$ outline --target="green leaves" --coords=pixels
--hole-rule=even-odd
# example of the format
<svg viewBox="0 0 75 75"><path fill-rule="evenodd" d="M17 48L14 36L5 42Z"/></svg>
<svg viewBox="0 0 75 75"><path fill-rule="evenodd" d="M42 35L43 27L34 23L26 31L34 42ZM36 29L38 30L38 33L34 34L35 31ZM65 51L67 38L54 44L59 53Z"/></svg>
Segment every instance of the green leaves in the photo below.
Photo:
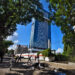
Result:
<svg viewBox="0 0 75 75"><path fill-rule="evenodd" d="M38 56L41 52L44 57L49 57L51 54L51 50L49 49L45 49L45 50L38 52Z"/></svg>
<svg viewBox="0 0 75 75"><path fill-rule="evenodd" d="M43 14L40 10L39 12L37 8L40 8L41 11L42 7L42 4L38 1L40 0L34 0L36 1L32 0L0 0L0 44L1 42L0 47L1 48L3 49L4 47L2 46L9 46L8 43L10 42L4 42L6 37L12 34L13 34L13 33L16 29L16 24L20 23L21 24L26 25L27 23L31 22L32 17L34 17L39 20L42 21L43 19ZM2 42L4 43L1 43Z"/></svg>
<svg viewBox="0 0 75 75"><path fill-rule="evenodd" d="M43 13L42 12L37 10L36 8L40 7L38 8L42 9L42 4L38 1L40 0L34 0L36 1L32 0L14 0L16 1L10 0L1 0L0 3L0 27L2 24L2 28L3 28L2 30L1 28L0 35L2 31L3 32L3 29L8 31L4 33L5 36L5 33L7 37L7 35L11 35L12 30L11 32L10 30L11 30L11 26L13 30L17 29L15 28L17 23L23 24L23 25L30 22L32 17L34 17L40 20L43 20ZM9 30L10 32L8 32ZM3 35L3 33L1 34Z"/></svg>
<svg viewBox="0 0 75 75"><path fill-rule="evenodd" d="M7 40L3 41L3 44L4 48L7 48L11 45L13 45L13 42L11 41L5 41Z"/></svg>
<svg viewBox="0 0 75 75"><path fill-rule="evenodd" d="M75 12L73 8L73 5L75 5L75 1L73 0L48 0L50 1L50 5L49 9L50 7L50 12L53 14L50 16L54 18L50 18L50 20L55 22L56 25L61 27L61 30L64 34L63 40L64 46L64 53L66 53L68 55L72 55L72 54L74 50L73 48L75 48L75 34L73 29L73 25L75 25L75 23L73 19L72 21L73 16L75 19L75 13L74 15Z"/></svg>

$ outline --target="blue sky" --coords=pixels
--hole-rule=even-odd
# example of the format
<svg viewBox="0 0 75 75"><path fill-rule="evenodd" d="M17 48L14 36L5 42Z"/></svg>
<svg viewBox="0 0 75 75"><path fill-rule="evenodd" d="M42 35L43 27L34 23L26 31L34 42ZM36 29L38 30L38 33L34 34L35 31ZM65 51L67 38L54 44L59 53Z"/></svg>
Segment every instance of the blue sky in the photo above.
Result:
<svg viewBox="0 0 75 75"><path fill-rule="evenodd" d="M16 30L17 35L16 40L17 38L17 43L15 44L28 45L29 45L30 38L31 30L31 23L26 26L18 24L17 25L17 32ZM60 27L58 27L55 25L51 25L51 49L59 50L60 48L62 51L63 47L62 40L63 35L60 29ZM49 10L48 7L48 3L44 2L46 1L44 0L39 1L42 2L44 8L47 12Z"/></svg>

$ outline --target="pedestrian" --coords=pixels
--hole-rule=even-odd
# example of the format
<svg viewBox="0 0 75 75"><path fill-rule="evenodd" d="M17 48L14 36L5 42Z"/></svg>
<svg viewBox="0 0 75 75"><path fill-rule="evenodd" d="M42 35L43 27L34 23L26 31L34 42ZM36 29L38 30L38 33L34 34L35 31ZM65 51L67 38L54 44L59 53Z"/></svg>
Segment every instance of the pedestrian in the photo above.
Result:
<svg viewBox="0 0 75 75"><path fill-rule="evenodd" d="M18 63L20 61L21 63L21 53L20 56L18 58Z"/></svg>
<svg viewBox="0 0 75 75"><path fill-rule="evenodd" d="M31 63L31 57L33 56L29 56L28 61L28 63Z"/></svg>
<svg viewBox="0 0 75 75"><path fill-rule="evenodd" d="M15 55L14 57L15 59L15 64L18 60L18 56Z"/></svg>
<svg viewBox="0 0 75 75"><path fill-rule="evenodd" d="M10 71L12 69L14 61L14 55L11 55L10 64Z"/></svg>
<svg viewBox="0 0 75 75"><path fill-rule="evenodd" d="M36 60L36 62L40 63L39 62L39 55L37 55Z"/></svg>
<svg viewBox="0 0 75 75"><path fill-rule="evenodd" d="M39 57L39 56L38 54L35 58L35 60L36 60L34 64L32 64L32 69L38 68L39 70L40 68Z"/></svg>
<svg viewBox="0 0 75 75"><path fill-rule="evenodd" d="M35 62L36 60L36 55L35 57Z"/></svg>

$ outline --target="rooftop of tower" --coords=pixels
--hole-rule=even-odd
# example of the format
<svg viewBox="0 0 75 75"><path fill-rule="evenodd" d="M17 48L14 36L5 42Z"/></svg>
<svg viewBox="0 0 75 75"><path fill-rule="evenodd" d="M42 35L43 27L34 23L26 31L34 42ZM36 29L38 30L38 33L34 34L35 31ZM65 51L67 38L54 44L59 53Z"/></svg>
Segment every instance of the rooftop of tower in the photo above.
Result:
<svg viewBox="0 0 75 75"><path fill-rule="evenodd" d="M49 12L44 9L37 8L37 10L38 10L43 13L44 19L48 21L49 21L50 12Z"/></svg>

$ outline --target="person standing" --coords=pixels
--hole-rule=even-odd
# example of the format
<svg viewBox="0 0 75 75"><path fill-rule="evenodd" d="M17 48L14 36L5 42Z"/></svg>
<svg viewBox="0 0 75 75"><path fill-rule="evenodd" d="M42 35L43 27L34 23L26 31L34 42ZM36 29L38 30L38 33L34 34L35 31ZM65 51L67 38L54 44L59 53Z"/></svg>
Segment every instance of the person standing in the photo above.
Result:
<svg viewBox="0 0 75 75"><path fill-rule="evenodd" d="M28 63L31 63L31 56L32 58L31 54L28 59Z"/></svg>
<svg viewBox="0 0 75 75"><path fill-rule="evenodd" d="M21 53L19 57L18 55L18 63L20 61L21 63Z"/></svg>
<svg viewBox="0 0 75 75"><path fill-rule="evenodd" d="M12 69L14 61L14 55L12 55L10 61L10 71Z"/></svg>

